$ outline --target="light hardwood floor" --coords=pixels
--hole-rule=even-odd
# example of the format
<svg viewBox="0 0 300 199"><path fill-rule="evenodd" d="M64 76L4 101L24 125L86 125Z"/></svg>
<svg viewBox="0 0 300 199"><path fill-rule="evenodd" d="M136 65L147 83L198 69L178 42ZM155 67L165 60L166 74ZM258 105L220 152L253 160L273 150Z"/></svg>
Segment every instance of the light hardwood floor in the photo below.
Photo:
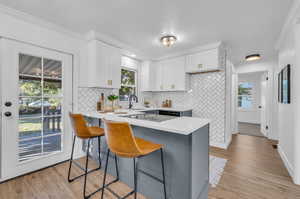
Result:
<svg viewBox="0 0 300 199"><path fill-rule="evenodd" d="M227 151L215 148L211 148L211 154L215 156L225 158L229 160L225 168L222 178L216 188L211 188L209 194L209 199L300 199L300 186L294 185L279 156L278 152L272 147L272 143L265 138L242 135L235 135L233 139L232 143ZM0 184L0 198L3 199L73 199L82 199L82 192L83 178L72 183L67 183L66 176L68 167L68 163L64 163L59 165L40 171ZM88 186L88 191L92 191L97 188L102 178L103 173L100 171L89 176ZM117 191L120 195L124 195L131 189L122 183L118 183L111 186L112 189ZM106 190L105 199L114 199L115 197ZM80 170L74 167L74 174L79 174ZM93 198L100 198L100 194L96 194ZM145 199L143 196L139 195L139 199Z"/></svg>
<svg viewBox="0 0 300 199"><path fill-rule="evenodd" d="M272 142L265 138L243 135L235 135L228 150L223 150L215 148L211 148L211 154L220 157L225 158L229 160L226 166L220 182L216 188L211 188L209 194L209 199L296 199L300 198L300 186L294 185L276 149L272 147Z"/></svg>

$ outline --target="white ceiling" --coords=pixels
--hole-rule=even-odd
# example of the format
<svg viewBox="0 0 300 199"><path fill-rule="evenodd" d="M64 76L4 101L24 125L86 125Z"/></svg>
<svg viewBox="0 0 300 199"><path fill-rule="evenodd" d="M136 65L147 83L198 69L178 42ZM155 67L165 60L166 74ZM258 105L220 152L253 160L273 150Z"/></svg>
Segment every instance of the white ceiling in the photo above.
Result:
<svg viewBox="0 0 300 199"><path fill-rule="evenodd" d="M292 2L292 0L47 0L0 0L1 4L5 5L44 19L79 33L84 34L91 30L108 35L129 45L139 50L153 58L158 58L199 46L219 41L223 41L231 48L230 53L231 57L236 64L241 62L246 54L259 52L266 58L274 57L276 53L274 47ZM161 46L158 41L160 36L169 33L175 34L179 39L175 46L168 48Z"/></svg>

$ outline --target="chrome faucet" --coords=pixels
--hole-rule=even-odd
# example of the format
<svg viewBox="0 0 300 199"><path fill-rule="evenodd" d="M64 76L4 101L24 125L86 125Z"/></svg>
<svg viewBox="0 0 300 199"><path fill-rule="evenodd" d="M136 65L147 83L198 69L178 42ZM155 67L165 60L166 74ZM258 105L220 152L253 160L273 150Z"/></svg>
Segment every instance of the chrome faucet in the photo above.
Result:
<svg viewBox="0 0 300 199"><path fill-rule="evenodd" d="M133 94L129 96L129 108L130 110L133 106L133 101L134 99L137 104L138 100L138 97L135 95Z"/></svg>

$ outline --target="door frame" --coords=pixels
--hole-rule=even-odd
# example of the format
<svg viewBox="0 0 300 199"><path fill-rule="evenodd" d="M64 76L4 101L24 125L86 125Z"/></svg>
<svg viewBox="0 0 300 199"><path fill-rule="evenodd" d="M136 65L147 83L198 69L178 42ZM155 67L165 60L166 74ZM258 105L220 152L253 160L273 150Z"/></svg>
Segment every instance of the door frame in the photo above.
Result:
<svg viewBox="0 0 300 199"><path fill-rule="evenodd" d="M270 132L271 132L273 125L272 121L273 121L272 117L272 113L273 95L273 86L274 88L273 74L271 71L267 70L258 70L258 71L236 72L237 76L236 82L237 84L236 90L237 88L236 94L234 94L234 97L238 98L238 91L239 75L244 74L258 73L262 73L262 76L265 72L268 78L267 83L267 92L268 90L266 97L266 123L268 126L269 127L267 131L266 129L266 134L261 133L266 137L266 138L271 139L271 135L272 136ZM236 123L238 127L238 114L237 116L237 120ZM237 105L237 110L239 109L238 106L238 102ZM261 123L261 118L260 121ZM260 82L261 84L261 81Z"/></svg>
<svg viewBox="0 0 300 199"><path fill-rule="evenodd" d="M0 182L21 175L61 162L69 159L69 155L71 148L71 137L72 139L71 129L70 125L68 121L68 115L66 112L63 117L65 122L64 128L70 130L70 134L64 135L63 143L65 152L58 152L59 156L54 154L47 155L36 159L37 160L30 160L20 164L17 164L14 169L19 170L13 173L8 167L3 160L8 157L8 153L6 154L1 153L0 160L1 171L0 176L1 174ZM50 52L54 54L62 54L62 52L52 50L38 46L12 40L0 38L0 53L1 58L0 69L1 81L1 85L4 85L5 81L2 77L8 72L10 72L6 70L9 68L4 68L5 64L5 60L7 61L9 59L4 59L6 55L4 54L13 51L15 55L25 50L24 54L31 54L37 56L42 56L36 50L38 49L44 53ZM72 88L70 92L71 92L71 103L67 105L69 106L69 110L74 110L74 89L73 85L74 77L74 68L73 55L65 54L61 57L65 57L64 62L68 62L67 65L69 64L71 72L70 78ZM1 134L0 134L2 142L0 144L1 149L4 147L5 132L7 132L8 127L6 126L6 122L2 123L3 115L2 117L3 112L6 108L1 104ZM15 111L19 109L18 108L18 91L17 96L13 99L16 100L12 103L17 106L12 112L14 116L19 114ZM10 154L17 156L16 150L9 150ZM18 48L20 48L16 54L16 49L13 49L15 44ZM1 100L5 101L4 98L9 96L1 96ZM25 168L24 165L30 165L32 168ZM0 88L0 94L4 94L2 88ZM28 53L30 48L32 48L33 53ZM33 167L32 165L32 161L37 161ZM13 93L10 97L12 98L17 93ZM15 57L14 63L18 60L18 57ZM15 74L19 75L15 70ZM7 49L8 46L11 49ZM9 171L9 173L3 173ZM18 118L14 119L17 120Z"/></svg>

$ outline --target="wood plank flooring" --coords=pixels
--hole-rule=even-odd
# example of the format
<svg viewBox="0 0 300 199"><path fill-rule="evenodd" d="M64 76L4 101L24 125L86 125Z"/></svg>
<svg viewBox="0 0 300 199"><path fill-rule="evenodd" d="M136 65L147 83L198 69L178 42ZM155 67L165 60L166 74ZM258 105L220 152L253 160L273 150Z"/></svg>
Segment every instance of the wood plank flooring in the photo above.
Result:
<svg viewBox="0 0 300 199"><path fill-rule="evenodd" d="M245 122L238 122L238 124L239 134L244 135L257 136L261 137L265 137L261 131L261 125L259 124L243 123Z"/></svg>
<svg viewBox="0 0 300 199"><path fill-rule="evenodd" d="M294 185L276 149L272 147L272 142L265 138L243 135L235 135L231 144L228 150L223 150L216 148L211 148L211 154L220 157L225 158L229 160L226 166L220 182L216 188L211 188L209 194L209 199L296 199L300 198L300 186Z"/></svg>
<svg viewBox="0 0 300 199"><path fill-rule="evenodd" d="M226 166L220 182L216 188L210 188L209 195L209 199L300 199L300 186L294 185L277 152L272 146L271 142L265 138L242 135L235 135L228 150L223 150L216 148L211 148L211 154L215 156L225 158L229 160ZM0 199L83 199L82 191L83 178L72 183L67 183L67 178L68 162L46 169L0 184ZM97 171L90 175L87 186L87 190L91 192L98 187L103 176L103 171ZM123 183L116 183L110 187L121 195L125 195L131 189ZM105 195L105 199L114 199L116 198L106 190ZM74 166L73 175L83 172ZM98 193L93 198L100 198L100 193ZM146 199L141 194L138 199ZM93 168L97 164L92 164ZM112 180L111 175L108 180Z"/></svg>

